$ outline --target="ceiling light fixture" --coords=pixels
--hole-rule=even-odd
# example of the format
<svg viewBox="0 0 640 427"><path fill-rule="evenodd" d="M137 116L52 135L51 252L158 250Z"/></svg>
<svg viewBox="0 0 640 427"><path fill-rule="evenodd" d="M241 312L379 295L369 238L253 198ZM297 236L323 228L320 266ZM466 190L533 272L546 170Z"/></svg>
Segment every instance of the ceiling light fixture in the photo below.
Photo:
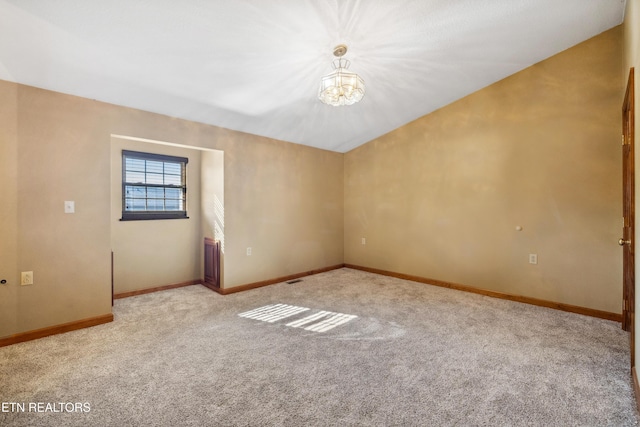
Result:
<svg viewBox="0 0 640 427"><path fill-rule="evenodd" d="M347 45L339 45L334 48L333 54L338 58L333 61L334 72L322 77L320 87L318 93L318 98L324 103L334 106L351 105L359 101L363 98L365 91L364 81L360 76L347 70L351 62L343 58L347 51Z"/></svg>

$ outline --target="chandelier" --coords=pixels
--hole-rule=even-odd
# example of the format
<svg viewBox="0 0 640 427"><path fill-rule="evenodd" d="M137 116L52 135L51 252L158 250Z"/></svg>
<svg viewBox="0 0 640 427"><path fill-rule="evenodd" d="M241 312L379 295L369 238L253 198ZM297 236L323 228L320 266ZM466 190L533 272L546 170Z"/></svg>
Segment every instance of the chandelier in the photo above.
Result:
<svg viewBox="0 0 640 427"><path fill-rule="evenodd" d="M351 61L342 58L347 51L347 45L339 45L334 48L333 54L337 57L332 63L334 71L326 76L322 77L318 93L318 98L324 103L334 106L351 105L359 101L363 98L365 91L364 81L358 74L347 71Z"/></svg>

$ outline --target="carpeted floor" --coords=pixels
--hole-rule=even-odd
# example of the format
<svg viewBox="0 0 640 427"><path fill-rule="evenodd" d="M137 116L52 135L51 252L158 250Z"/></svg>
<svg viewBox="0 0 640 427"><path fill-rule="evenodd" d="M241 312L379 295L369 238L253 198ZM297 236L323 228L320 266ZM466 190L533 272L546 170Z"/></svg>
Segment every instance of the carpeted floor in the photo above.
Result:
<svg viewBox="0 0 640 427"><path fill-rule="evenodd" d="M117 300L114 323L0 348L0 426L110 426L119 425L180 426L481 426L514 425L541 426L631 426L640 420L635 407L629 369L628 335L614 322L400 280L344 268L305 278L300 283L275 285L223 297L199 285Z"/></svg>

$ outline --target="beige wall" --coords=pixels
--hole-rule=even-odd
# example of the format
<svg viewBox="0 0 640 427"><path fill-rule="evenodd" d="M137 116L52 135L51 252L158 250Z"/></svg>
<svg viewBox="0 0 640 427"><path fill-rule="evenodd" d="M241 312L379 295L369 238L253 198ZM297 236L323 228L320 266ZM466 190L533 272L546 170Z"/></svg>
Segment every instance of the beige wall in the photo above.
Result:
<svg viewBox="0 0 640 427"><path fill-rule="evenodd" d="M635 140L635 172L640 171L640 162L638 154L639 141L637 129L640 129L639 124L640 119L639 96L640 63L640 2L637 0L627 0L625 15L625 19L623 24L624 32L624 63L622 77L626 85L628 78L630 68L634 67L635 91L635 127L636 131ZM637 367L640 362L640 335L636 332L635 345L635 364ZM636 179L635 193L636 207L640 199L640 185L637 177ZM637 243L640 232L638 226L640 220L636 214L635 222L636 226L635 240ZM637 290L636 284L636 299L635 303L636 311L640 308L640 295ZM636 261L635 266L635 278L640 277L640 262ZM635 330L640 332L640 316L635 316ZM635 248L640 248L639 244L635 244ZM638 208L635 213L639 213Z"/></svg>
<svg viewBox="0 0 640 427"><path fill-rule="evenodd" d="M622 29L616 28L424 117L344 155L15 84L0 81L0 175L9 182L3 188L0 276L10 282L0 286L0 337L110 313L110 249L127 244L112 212L112 135L124 135L225 152L211 162L224 172L223 184L211 181L207 171L202 172L200 184L205 189L195 256L199 257L202 236L224 236L224 286L228 288L345 262L619 313L621 296L621 257L616 242L620 232L620 109L622 98ZM628 36L638 28L637 1L628 2L626 62L638 62L637 36ZM224 221L211 212L210 191L222 194ZM34 270L35 285L19 287L19 271ZM190 280L191 271L202 271L201 259L193 264L189 254L187 272L172 280ZM134 268L150 273L159 261L142 261ZM75 200L76 214L63 213L64 200ZM538 253L539 265L528 265L528 253ZM164 285L153 280L140 287Z"/></svg>
<svg viewBox="0 0 640 427"><path fill-rule="evenodd" d="M620 112L623 88L621 81L622 28L617 27L351 151L345 155L345 263L353 264L617 313L621 311L621 254L617 244L621 221ZM529 253L537 253L539 264L531 265L528 261Z"/></svg>
<svg viewBox="0 0 640 427"><path fill-rule="evenodd" d="M18 155L17 134L18 119L17 114L17 86L0 80L0 144L0 197L2 201L0 205L0 280L7 280L6 284L0 284L0 337L7 335L17 329L18 315L18 290L19 277L17 266L17 164Z"/></svg>
<svg viewBox="0 0 640 427"><path fill-rule="evenodd" d="M343 263L343 155L122 107L6 82L0 82L0 136L2 140L2 176L10 179L2 194L6 203L14 207L2 207L2 276L10 279L9 285L0 285L2 296L0 337L111 313L111 277L110 260L113 220L111 210L111 134L124 135L224 151L225 287L231 287ZM23 287L18 286L19 271L34 270L35 285ZM135 266L138 271L151 271L157 267L157 259ZM64 200L75 200L76 214L64 214ZM246 256L247 246L253 247L253 256ZM197 240L198 251L202 243L202 234ZM124 244L116 239L114 246ZM122 230L113 229L116 236Z"/></svg>
<svg viewBox="0 0 640 427"><path fill-rule="evenodd" d="M254 136L250 148L231 152L225 149L224 165L225 169L225 231L224 272L225 288L229 287L343 263L343 154L336 153L274 141L264 140ZM252 247L252 256L246 256L246 247Z"/></svg>
<svg viewBox="0 0 640 427"><path fill-rule="evenodd" d="M114 290L115 294L197 280L203 276L201 272L203 255L201 225L200 181L201 169L201 150L136 141L115 137L111 139L111 242L114 255ZM188 219L180 220L120 221L122 214L122 149L183 157L190 159L187 165L187 211Z"/></svg>
<svg viewBox="0 0 640 427"><path fill-rule="evenodd" d="M18 120L17 202L18 216L17 265L18 271L34 271L34 285L17 288L17 329L8 332L21 332L107 314L111 312L109 204L110 172L109 167L109 134L104 132L102 109L98 103L26 87L18 86L17 116ZM64 214L64 200L75 201L75 214Z"/></svg>
<svg viewBox="0 0 640 427"><path fill-rule="evenodd" d="M221 247L221 254L220 267L221 273L220 286L224 288L224 210L224 154L222 151L213 150L209 151L203 151L201 158L201 184L202 236L220 241ZM204 258L203 256L201 269L202 273L202 277L204 277Z"/></svg>

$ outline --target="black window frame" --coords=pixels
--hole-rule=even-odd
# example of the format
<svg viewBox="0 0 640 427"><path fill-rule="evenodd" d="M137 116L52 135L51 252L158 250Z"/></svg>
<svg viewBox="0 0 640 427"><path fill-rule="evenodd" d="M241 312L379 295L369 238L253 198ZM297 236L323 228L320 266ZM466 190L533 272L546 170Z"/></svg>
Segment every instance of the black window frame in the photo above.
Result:
<svg viewBox="0 0 640 427"><path fill-rule="evenodd" d="M142 220L179 219L188 219L187 212L187 200L186 171L188 162L188 158L168 155L126 150L122 150L122 212L121 221ZM170 184L165 183L165 175L178 176L175 174L167 174L163 164L162 178L164 183L159 184L144 182L127 182L127 158L141 160L145 161L145 180L146 182L147 168L146 161L157 161L169 163L179 164L181 181L180 185ZM164 206L167 200L181 200L183 210L128 210L127 199L131 200L137 198L127 197L127 187L139 187L144 187L145 197L136 199L145 199L145 209L149 200L162 200ZM161 188L165 190L163 198L149 198L148 196L150 187L156 189ZM181 189L181 199L167 199L166 189Z"/></svg>

